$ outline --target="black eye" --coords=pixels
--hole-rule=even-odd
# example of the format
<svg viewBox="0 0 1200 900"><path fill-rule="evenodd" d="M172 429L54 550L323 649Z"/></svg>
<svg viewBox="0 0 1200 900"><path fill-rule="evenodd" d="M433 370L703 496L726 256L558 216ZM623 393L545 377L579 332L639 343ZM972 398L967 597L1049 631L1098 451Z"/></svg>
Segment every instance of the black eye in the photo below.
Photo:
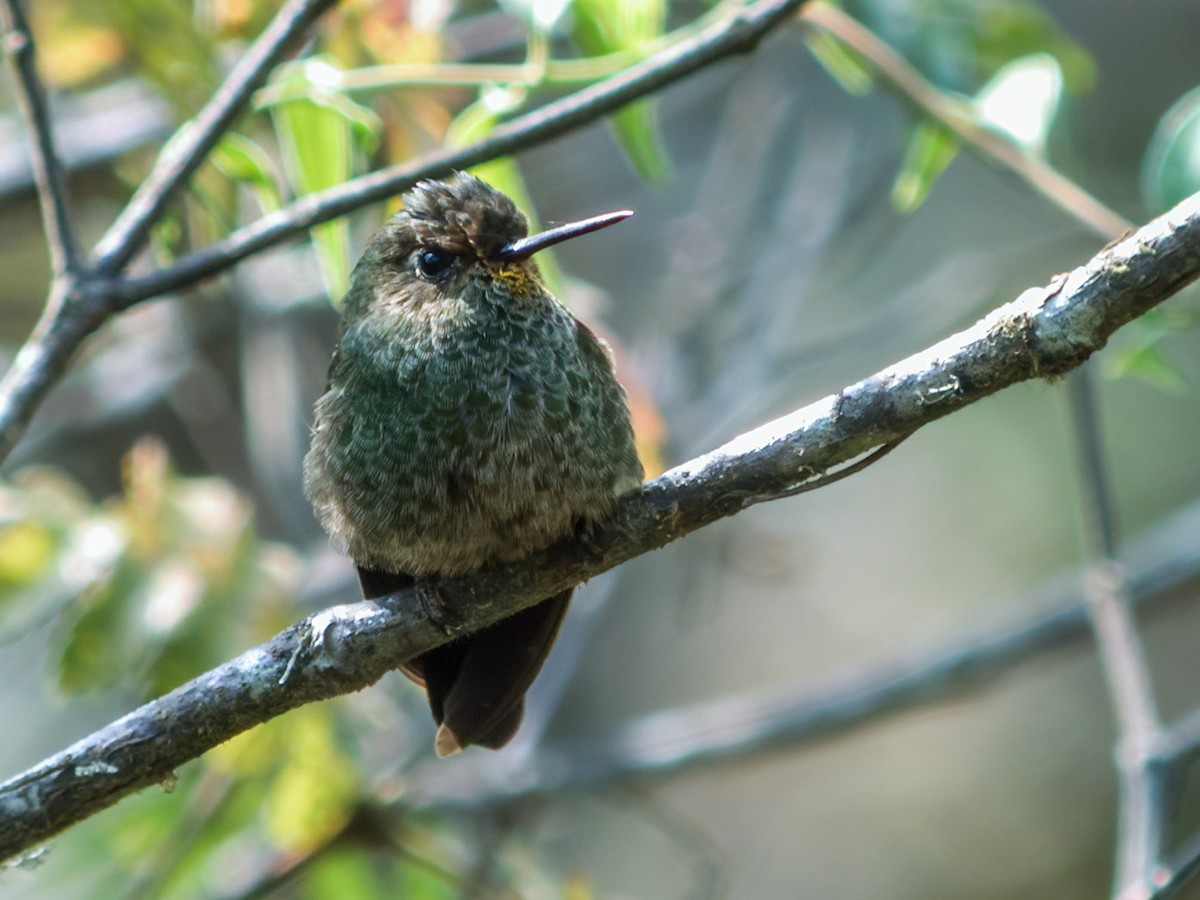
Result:
<svg viewBox="0 0 1200 900"><path fill-rule="evenodd" d="M416 267L419 275L429 281L439 282L445 279L449 274L454 262L454 256L446 251L432 247L428 247L418 250L416 258Z"/></svg>

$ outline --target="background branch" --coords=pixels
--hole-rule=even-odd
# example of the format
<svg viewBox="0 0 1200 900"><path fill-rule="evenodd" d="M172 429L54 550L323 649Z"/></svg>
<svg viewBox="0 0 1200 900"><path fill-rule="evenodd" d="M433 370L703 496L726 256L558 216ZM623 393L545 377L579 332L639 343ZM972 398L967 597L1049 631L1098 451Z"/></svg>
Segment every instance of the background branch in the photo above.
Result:
<svg viewBox="0 0 1200 900"><path fill-rule="evenodd" d="M1119 735L1116 755L1120 786L1118 841L1115 880L1119 897L1129 890L1153 889L1154 871L1164 852L1170 811L1164 782L1167 772L1154 759L1164 737L1148 669L1132 609L1127 573L1116 559L1118 537L1115 508L1105 462L1097 401L1088 368L1084 367L1069 376L1069 398L1080 463L1078 467L1083 513L1084 548L1089 561L1082 580L1087 609L1106 677Z"/></svg>
<svg viewBox="0 0 1200 900"><path fill-rule="evenodd" d="M0 26L3 30L3 51L8 60L19 102L32 138L30 150L33 173L41 209L52 271L56 277L76 272L79 265L79 252L69 216L66 184L60 159L56 150L54 132L44 88L37 73L34 46L19 0L4 0L0 5Z"/></svg>
<svg viewBox="0 0 1200 900"><path fill-rule="evenodd" d="M6 458L25 430L35 410L65 370L81 343L113 314L113 288L122 281L113 274L135 253L175 192L200 165L255 88L294 39L336 0L293 0L276 17L191 126L182 127L164 149L155 166L100 245L100 258L93 269L83 265L68 221L64 180L53 142L53 131L40 81L34 68L32 40L17 0L5 0L0 9L5 29L5 46L34 139L33 166L55 274L70 276L54 280L38 324L0 382L0 461Z"/></svg>
<svg viewBox="0 0 1200 900"><path fill-rule="evenodd" d="M199 167L242 110L252 94L286 53L321 15L336 4L337 0L290 0L279 12L230 73L228 77L196 117L176 131L160 153L149 173L96 248L95 270L102 275L112 275L124 267L144 243L153 225L179 190Z"/></svg>
<svg viewBox="0 0 1200 900"><path fill-rule="evenodd" d="M456 627L448 635L430 621L416 598L400 594L384 606L362 603L331 609L311 617L263 645L172 691L0 787L0 857L15 854L144 786L169 778L173 768L253 725L309 701L363 688L407 659L463 631L475 630L549 595L765 499L786 495L795 485L1017 382L1065 373L1099 349L1115 330L1200 276L1200 195L1196 195L1047 288L1032 288L969 329L835 394L750 432L649 482L640 493L627 495L585 548L576 541L566 541L525 561L442 582L439 586Z"/></svg>
<svg viewBox="0 0 1200 900"><path fill-rule="evenodd" d="M90 292L91 283L82 277L56 280L51 286L45 307L33 332L18 353L0 381L0 464L6 458L21 437L38 407L63 374L78 348L87 337L108 320L111 314L104 296Z"/></svg>

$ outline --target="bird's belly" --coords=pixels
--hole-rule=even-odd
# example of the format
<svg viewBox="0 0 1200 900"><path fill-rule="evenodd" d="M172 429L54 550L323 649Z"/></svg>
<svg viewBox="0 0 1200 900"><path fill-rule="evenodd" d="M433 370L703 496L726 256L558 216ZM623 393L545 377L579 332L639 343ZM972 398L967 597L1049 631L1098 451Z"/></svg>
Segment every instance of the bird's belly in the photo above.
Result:
<svg viewBox="0 0 1200 900"><path fill-rule="evenodd" d="M616 477L611 468L592 459L582 424L550 420L538 409L508 410L502 415L481 413L437 415L427 412L416 429L392 419L363 418L354 426L361 432L377 431L371 440L349 440L349 474L335 500L347 552L363 567L417 574L460 574L489 564L527 557L571 532L581 520L602 517L613 504Z"/></svg>

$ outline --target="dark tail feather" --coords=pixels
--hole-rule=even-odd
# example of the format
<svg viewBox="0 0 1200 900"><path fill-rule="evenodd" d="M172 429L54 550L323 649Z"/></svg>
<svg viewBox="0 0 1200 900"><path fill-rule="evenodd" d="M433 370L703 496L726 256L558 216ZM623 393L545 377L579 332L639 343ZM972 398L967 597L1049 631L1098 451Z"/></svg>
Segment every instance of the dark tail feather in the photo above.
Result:
<svg viewBox="0 0 1200 900"><path fill-rule="evenodd" d="M519 727L524 712L524 696L546 659L566 612L573 591L569 590L545 600L456 643L452 649L458 651L452 661L456 668L446 691L440 698L443 708L436 742L439 754L446 755L470 744L477 744L495 749L509 742ZM435 705L434 693L430 691L431 706Z"/></svg>
<svg viewBox="0 0 1200 900"><path fill-rule="evenodd" d="M507 745L516 732L523 716L525 694L546 659L568 607L573 590L567 590L480 631L427 652L402 667L407 676L425 687L434 719L439 725L435 748L443 757L474 743L494 749ZM364 595L369 598L382 596L412 585L413 577L400 573L388 573L359 569Z"/></svg>

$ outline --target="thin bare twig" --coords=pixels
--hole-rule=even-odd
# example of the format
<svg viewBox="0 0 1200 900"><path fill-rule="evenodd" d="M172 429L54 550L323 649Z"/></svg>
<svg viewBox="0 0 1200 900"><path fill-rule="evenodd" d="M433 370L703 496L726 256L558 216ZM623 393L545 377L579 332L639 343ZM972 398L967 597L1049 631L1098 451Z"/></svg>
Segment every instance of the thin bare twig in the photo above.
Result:
<svg viewBox="0 0 1200 900"><path fill-rule="evenodd" d="M1084 512L1085 550L1095 567L1085 585L1106 670L1112 682L1110 686L1122 742L1128 744L1124 751L1140 758L1161 741L1161 725L1145 659L1129 605L1127 579L1116 560L1117 526L1113 499L1103 452L1098 409L1090 374L1086 367L1073 373L1069 379L1071 407L1080 458L1081 493Z"/></svg>
<svg viewBox="0 0 1200 900"><path fill-rule="evenodd" d="M236 65L226 80L196 117L179 129L163 148L149 174L96 247L94 264L97 273L110 276L121 270L142 247L152 227L179 189L198 168L272 69L297 40L324 13L338 0L289 0Z"/></svg>
<svg viewBox="0 0 1200 900"><path fill-rule="evenodd" d="M1070 377L1075 425L1082 461L1080 470L1086 519L1093 524L1084 529L1093 535L1087 542L1087 551L1095 566L1086 586L1095 625L1111 683L1110 688L1125 751L1140 758L1160 741L1161 727L1146 662L1128 602L1126 576L1115 559L1117 538L1112 498L1102 454L1096 401L1088 373L1082 369Z"/></svg>
<svg viewBox="0 0 1200 900"><path fill-rule="evenodd" d="M817 1L805 5L800 16L801 21L830 35L847 45L870 63L886 88L904 104L941 125L959 138L968 150L1015 173L1050 202L1105 238L1114 239L1132 230L1133 225L1048 164L1043 158L1026 150L1007 136L979 121L964 101L951 96L931 84L899 54L858 22L830 3Z"/></svg>
<svg viewBox="0 0 1200 900"><path fill-rule="evenodd" d="M882 460L899 446L908 437L905 435L876 448L863 457L833 472L815 475L800 481L784 490L767 495L747 498L744 504L747 508L753 504L792 497L828 487L835 483L860 472Z"/></svg>
<svg viewBox="0 0 1200 900"><path fill-rule="evenodd" d="M53 275L57 277L77 274L80 264L80 256L74 232L70 222L66 183L60 158L56 150L52 122L42 81L37 73L33 40L23 13L19 0L3 0L0 10L3 50L8 59L21 108L31 134L31 163L40 204Z"/></svg>
<svg viewBox="0 0 1200 900"><path fill-rule="evenodd" d="M449 616L465 633L479 629L541 599L745 508L748 499L786 491L802 472L829 470L1017 382L1064 373L1080 365L1120 327L1200 276L1200 193L1046 288L1030 289L971 328L833 395L748 433L707 454L670 471L620 500L614 512L587 540L569 539L526 560L438 583ZM267 643L173 691L0 786L0 858L22 851L140 788L168 777L173 769L245 729L306 702L362 688L410 658L446 641L443 616L432 622L426 605L408 591L378 605L366 602L324 611L285 631Z"/></svg>
<svg viewBox="0 0 1200 900"><path fill-rule="evenodd" d="M1166 788L1166 767L1159 765L1159 754L1164 738L1142 645L1137 630L1126 572L1116 560L1117 524L1108 473L1104 460L1098 408L1090 374L1086 366L1069 376L1069 399L1078 450L1085 552L1089 561L1084 577L1084 593L1118 727L1119 819L1114 893L1118 896L1148 896L1153 889L1156 872L1164 853L1171 806Z"/></svg>

